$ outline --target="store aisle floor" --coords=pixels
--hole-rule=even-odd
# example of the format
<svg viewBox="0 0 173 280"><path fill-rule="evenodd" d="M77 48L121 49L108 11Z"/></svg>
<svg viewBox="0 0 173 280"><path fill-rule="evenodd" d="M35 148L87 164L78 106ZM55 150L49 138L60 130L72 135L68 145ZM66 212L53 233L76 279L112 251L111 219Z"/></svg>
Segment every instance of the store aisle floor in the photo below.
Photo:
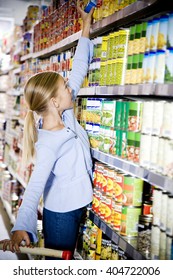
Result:
<svg viewBox="0 0 173 280"><path fill-rule="evenodd" d="M2 201L0 199L0 240L4 239L8 239L11 228L10 222L7 214L4 208L3 207ZM1 249L0 251L0 260L26 260L28 259L27 255L21 254L17 254L10 252L3 252Z"/></svg>

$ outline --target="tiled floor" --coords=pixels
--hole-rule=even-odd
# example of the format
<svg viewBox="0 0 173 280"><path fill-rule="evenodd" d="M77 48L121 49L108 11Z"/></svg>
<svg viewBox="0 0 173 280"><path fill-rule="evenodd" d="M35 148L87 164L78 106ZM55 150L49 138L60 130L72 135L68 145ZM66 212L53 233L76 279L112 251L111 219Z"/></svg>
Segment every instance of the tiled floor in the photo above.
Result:
<svg viewBox="0 0 173 280"><path fill-rule="evenodd" d="M7 214L4 208L3 207L1 200L0 201L0 240L7 239L9 238L9 235L11 228L10 222ZM0 260L26 260L28 259L27 255L20 254L16 254L11 252L3 252L1 249L0 251Z"/></svg>

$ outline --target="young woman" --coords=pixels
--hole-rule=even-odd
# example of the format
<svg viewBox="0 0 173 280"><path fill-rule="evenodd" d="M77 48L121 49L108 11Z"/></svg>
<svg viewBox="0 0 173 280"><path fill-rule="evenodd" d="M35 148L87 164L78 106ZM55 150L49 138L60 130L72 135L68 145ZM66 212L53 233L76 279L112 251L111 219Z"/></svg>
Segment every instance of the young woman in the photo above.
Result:
<svg viewBox="0 0 173 280"><path fill-rule="evenodd" d="M25 240L26 246L30 246L31 242L37 242L37 209L41 195L43 194L44 205L43 212L43 228L45 243L45 247L54 249L74 251L77 239L80 221L86 207L92 200L92 162L87 134L77 121L74 115L73 108L75 98L86 75L93 52L93 45L89 38L90 29L94 7L89 13L85 13L81 8L78 8L82 18L83 23L82 34L75 53L72 70L68 82L56 72L42 72L31 77L25 85L24 94L28 110L25 120L24 131L24 158L27 163L35 154L36 160L34 169L25 192L22 204L19 210L16 222L12 230L11 240L2 240L4 252L9 245L11 252L19 252L19 245ZM35 113L42 119L41 127L37 128L35 121Z"/></svg>

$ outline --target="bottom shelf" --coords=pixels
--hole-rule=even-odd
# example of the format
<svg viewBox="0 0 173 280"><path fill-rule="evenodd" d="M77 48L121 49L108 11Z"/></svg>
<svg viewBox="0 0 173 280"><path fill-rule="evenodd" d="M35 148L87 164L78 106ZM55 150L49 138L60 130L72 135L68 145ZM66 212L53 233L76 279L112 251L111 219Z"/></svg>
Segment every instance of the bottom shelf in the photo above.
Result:
<svg viewBox="0 0 173 280"><path fill-rule="evenodd" d="M126 238L121 236L110 227L102 220L91 210L89 212L89 219L98 227L117 245L130 257L135 260L142 260L146 259L143 255L134 248L133 243L136 243L136 238L131 238L127 240L126 239Z"/></svg>

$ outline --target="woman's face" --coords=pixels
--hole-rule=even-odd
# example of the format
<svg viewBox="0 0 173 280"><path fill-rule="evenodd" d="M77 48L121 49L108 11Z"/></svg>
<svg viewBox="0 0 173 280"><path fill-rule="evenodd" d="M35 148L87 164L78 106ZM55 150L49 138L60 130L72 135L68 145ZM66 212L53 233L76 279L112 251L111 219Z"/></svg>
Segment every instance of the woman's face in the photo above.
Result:
<svg viewBox="0 0 173 280"><path fill-rule="evenodd" d="M71 88L68 85L68 80L65 79L61 77L61 80L59 81L59 85L56 100L57 102L59 107L57 108L61 111L67 110L68 109L73 108L73 107L72 92Z"/></svg>

